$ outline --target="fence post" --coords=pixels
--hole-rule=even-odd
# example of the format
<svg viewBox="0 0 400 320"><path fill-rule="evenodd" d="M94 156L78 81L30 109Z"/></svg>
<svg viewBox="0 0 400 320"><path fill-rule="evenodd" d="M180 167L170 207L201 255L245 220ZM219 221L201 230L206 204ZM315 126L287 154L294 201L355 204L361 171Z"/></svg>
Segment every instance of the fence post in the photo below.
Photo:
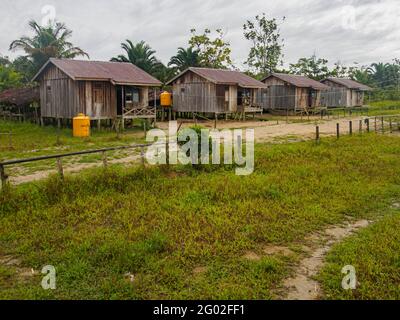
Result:
<svg viewBox="0 0 400 320"><path fill-rule="evenodd" d="M362 134L363 125L362 124L362 120L359 120L359 133Z"/></svg>
<svg viewBox="0 0 400 320"><path fill-rule="evenodd" d="M316 126L316 143L319 144L320 140L320 130L319 126Z"/></svg>
<svg viewBox="0 0 400 320"><path fill-rule="evenodd" d="M145 154L144 147L141 147L141 161L143 166L145 166Z"/></svg>
<svg viewBox="0 0 400 320"><path fill-rule="evenodd" d="M336 126L337 139L341 138L340 137L340 125L338 122Z"/></svg>
<svg viewBox="0 0 400 320"><path fill-rule="evenodd" d="M6 188L7 184L7 178L8 178L6 174L5 173L5 169L4 165L0 165L0 172L1 186L3 191Z"/></svg>
<svg viewBox="0 0 400 320"><path fill-rule="evenodd" d="M12 133L10 130L9 135L9 149L11 150L13 148L12 145Z"/></svg>
<svg viewBox="0 0 400 320"><path fill-rule="evenodd" d="M353 123L351 120L349 123L349 134L352 135L353 133Z"/></svg>
<svg viewBox="0 0 400 320"><path fill-rule="evenodd" d="M367 133L371 132L370 131L370 119L368 119L370 118L366 119L367 127Z"/></svg>
<svg viewBox="0 0 400 320"><path fill-rule="evenodd" d="M62 161L61 157L58 157L57 160L57 165L59 174L61 179L63 180L64 178L64 174L63 170Z"/></svg>
<svg viewBox="0 0 400 320"><path fill-rule="evenodd" d="M390 132L391 134L393 131L393 129L392 118L389 118Z"/></svg>
<svg viewBox="0 0 400 320"><path fill-rule="evenodd" d="M108 165L107 159L107 155L105 151L102 151L102 159L104 167L107 167Z"/></svg>
<svg viewBox="0 0 400 320"><path fill-rule="evenodd" d="M383 134L385 132L384 123L384 117L381 117L381 128Z"/></svg>
<svg viewBox="0 0 400 320"><path fill-rule="evenodd" d="M375 123L374 124L375 128L375 132L379 131L377 129L377 117L375 117Z"/></svg>

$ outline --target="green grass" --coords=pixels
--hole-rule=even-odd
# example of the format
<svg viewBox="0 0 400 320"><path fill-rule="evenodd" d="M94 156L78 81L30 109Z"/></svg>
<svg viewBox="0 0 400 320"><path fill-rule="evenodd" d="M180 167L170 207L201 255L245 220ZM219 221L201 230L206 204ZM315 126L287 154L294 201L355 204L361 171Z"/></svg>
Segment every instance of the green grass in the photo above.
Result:
<svg viewBox="0 0 400 320"><path fill-rule="evenodd" d="M400 101L396 101L386 100L385 101L381 101L373 102L369 103L370 106L369 111L369 115L371 116L384 115L400 115Z"/></svg>
<svg viewBox="0 0 400 320"><path fill-rule="evenodd" d="M123 169L117 166L104 170L88 170L77 176L67 176L65 183L55 177L42 182L22 185L0 195L0 255L12 255L21 259L23 267L39 270L46 265L55 265L57 272L57 291L45 291L40 287L41 275L22 281L16 270L2 267L0 273L0 298L8 299L274 299L273 291L291 271L291 267L299 258L298 253L291 257L261 255L265 246L274 244L300 248L306 236L329 225L341 222L349 217L374 219L389 207L400 195L400 145L398 137L382 136L372 134L339 139L323 139L320 145L310 142L282 145L256 145L256 173L247 177L237 177L231 167L205 167L202 171L186 167L165 168L161 167ZM251 261L243 258L248 250L257 253L261 260ZM133 283L126 279L127 272L136 276ZM396 279L392 269L388 268L388 277ZM193 272L200 267L204 268L202 273ZM382 265L388 264L383 255Z"/></svg>
<svg viewBox="0 0 400 320"><path fill-rule="evenodd" d="M118 136L115 132L107 131L99 131L93 128L91 137L87 138L77 138L72 136L72 130L67 128L60 130L60 139L57 138L58 132L57 128L51 126L41 127L35 124L13 122L0 120L0 132L12 132L12 149L9 148L9 140L8 136L0 135L0 160L30 157L78 151L116 146L139 142L143 142L144 138L143 131L139 128L133 128Z"/></svg>
<svg viewBox="0 0 400 320"><path fill-rule="evenodd" d="M359 234L348 239L334 248L327 258L327 264L321 272L319 278L322 283L327 299L362 299L366 300L371 299L385 299L400 300L400 294L400 215L398 211L395 215L390 215L384 218L374 225L360 232ZM356 290L352 290L346 291L341 288L341 282L344 275L340 272L345 265L351 265L355 267L358 283Z"/></svg>

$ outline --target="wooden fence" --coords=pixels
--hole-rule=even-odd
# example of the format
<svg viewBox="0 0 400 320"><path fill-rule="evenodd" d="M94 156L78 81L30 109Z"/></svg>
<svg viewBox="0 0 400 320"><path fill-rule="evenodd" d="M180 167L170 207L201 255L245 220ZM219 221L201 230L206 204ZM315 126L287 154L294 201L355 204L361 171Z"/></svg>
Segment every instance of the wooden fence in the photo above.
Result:
<svg viewBox="0 0 400 320"><path fill-rule="evenodd" d="M336 136L338 140L345 132L349 135L353 135L357 131L361 134L364 132L368 133L372 132L379 133L385 133L387 132L392 133L395 131L400 131L400 116L388 115L390 116L380 116L363 118L362 120L354 121L349 121L348 128L342 128L338 122L336 125ZM320 127L316 125L316 142L319 143L321 139L320 131Z"/></svg>
<svg viewBox="0 0 400 320"><path fill-rule="evenodd" d="M155 144L137 144L139 145L122 146L91 150L83 151L61 154L29 158L16 160L12 160L0 162L0 177L2 190L6 187L8 182L8 176L5 170L6 166L16 165L17 164L28 163L46 160L53 159L57 160L57 169L59 174L62 179L64 178L64 174L62 160L63 158L75 156L79 155L98 154L102 154L102 159L104 167L107 167L107 152L112 151L131 149L140 149L141 151L140 155L142 164L145 165L145 148Z"/></svg>

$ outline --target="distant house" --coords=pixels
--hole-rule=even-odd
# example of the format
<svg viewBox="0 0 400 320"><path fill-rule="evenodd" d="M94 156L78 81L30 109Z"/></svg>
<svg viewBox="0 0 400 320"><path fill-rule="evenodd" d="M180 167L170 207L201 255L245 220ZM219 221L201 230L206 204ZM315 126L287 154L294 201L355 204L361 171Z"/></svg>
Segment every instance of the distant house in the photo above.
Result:
<svg viewBox="0 0 400 320"><path fill-rule="evenodd" d="M372 88L363 84L362 84L350 79L338 78L328 78L321 81L325 85L329 86L330 90L324 94L325 98L325 102L328 107L351 107L362 106L364 103L365 92L371 91Z"/></svg>
<svg viewBox="0 0 400 320"><path fill-rule="evenodd" d="M41 118L71 119L79 113L84 113L94 120L113 119L156 118L156 107L149 105L149 90L157 90L157 87L161 86L161 82L134 65L129 63L86 61L55 59L50 59L32 79L40 83Z"/></svg>
<svg viewBox="0 0 400 320"><path fill-rule="evenodd" d="M321 93L326 90L329 90L329 87L319 82L304 76L278 73L272 73L261 81L268 86L268 95L266 108L270 110L288 110L292 112L296 112L309 109L323 106L324 104L321 98L322 97Z"/></svg>
<svg viewBox="0 0 400 320"><path fill-rule="evenodd" d="M243 73L236 71L217 69L191 67L186 70L171 80L167 84L173 86L173 107L175 112L207 113L220 114L256 112L263 112L263 97L266 97L266 87L262 82L258 81Z"/></svg>

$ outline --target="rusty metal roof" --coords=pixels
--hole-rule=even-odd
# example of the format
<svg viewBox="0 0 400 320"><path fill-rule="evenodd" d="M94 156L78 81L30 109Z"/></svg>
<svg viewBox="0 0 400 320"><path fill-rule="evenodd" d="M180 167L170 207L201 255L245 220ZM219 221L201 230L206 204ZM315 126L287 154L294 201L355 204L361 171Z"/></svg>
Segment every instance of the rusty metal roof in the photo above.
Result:
<svg viewBox="0 0 400 320"><path fill-rule="evenodd" d="M148 86L162 86L161 82L144 71L131 63L113 62L87 61L80 60L58 59L51 58L34 77L33 81L37 80L49 64L53 64L74 80L80 80L109 81L115 84L137 85Z"/></svg>
<svg viewBox="0 0 400 320"><path fill-rule="evenodd" d="M373 90L372 88L366 85L365 85L353 80L344 78L329 78L322 80L322 82L326 81L330 81L345 87L349 89L354 89L358 90L367 91Z"/></svg>
<svg viewBox="0 0 400 320"><path fill-rule="evenodd" d="M266 88L265 84L241 72L237 71L227 70L223 69L201 68L190 67L174 78L166 84L172 84L175 80L179 78L187 72L191 71L203 78L207 80L216 84L229 85L237 85L243 88Z"/></svg>
<svg viewBox="0 0 400 320"><path fill-rule="evenodd" d="M14 88L5 90L0 93L0 103L8 104L12 105L21 106L28 105L33 102L40 102L40 96L39 87L28 87L26 88Z"/></svg>
<svg viewBox="0 0 400 320"><path fill-rule="evenodd" d="M270 78L270 77L274 77L277 78L294 86L302 88L312 88L318 90L327 90L330 88L329 87L319 82L304 76L279 73L272 73L272 74L262 80L263 82Z"/></svg>

